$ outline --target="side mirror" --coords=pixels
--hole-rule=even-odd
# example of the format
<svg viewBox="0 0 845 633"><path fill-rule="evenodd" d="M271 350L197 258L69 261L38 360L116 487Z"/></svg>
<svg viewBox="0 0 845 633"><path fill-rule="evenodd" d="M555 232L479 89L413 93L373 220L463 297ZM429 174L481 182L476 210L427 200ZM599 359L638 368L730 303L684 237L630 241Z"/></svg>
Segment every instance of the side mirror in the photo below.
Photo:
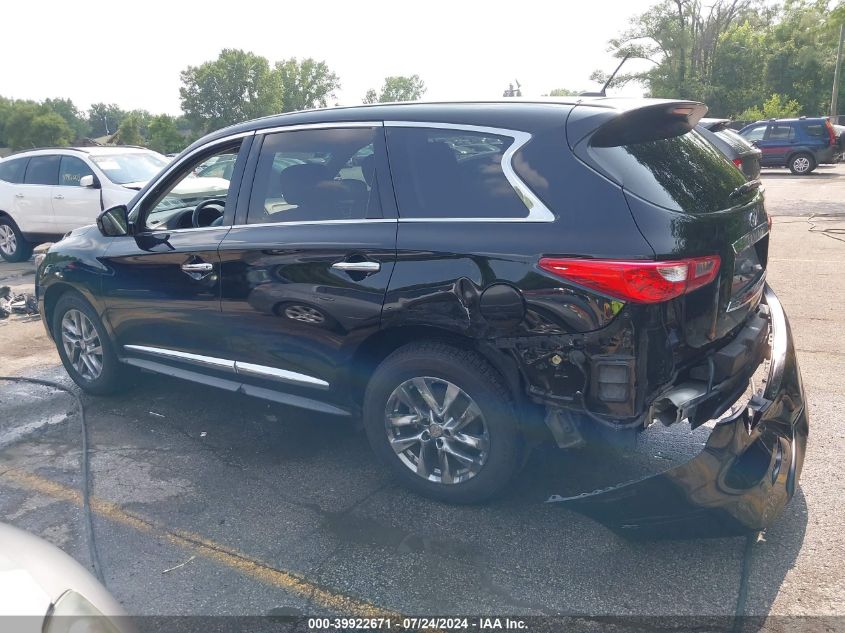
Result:
<svg viewBox="0 0 845 633"><path fill-rule="evenodd" d="M96 222L99 229L102 234L107 237L114 237L125 236L129 234L129 229L128 212L126 206L122 205L118 205L102 212L98 217Z"/></svg>
<svg viewBox="0 0 845 633"><path fill-rule="evenodd" d="M80 178L79 182L79 186L88 188L100 189L100 184L97 178L94 175L90 174Z"/></svg>

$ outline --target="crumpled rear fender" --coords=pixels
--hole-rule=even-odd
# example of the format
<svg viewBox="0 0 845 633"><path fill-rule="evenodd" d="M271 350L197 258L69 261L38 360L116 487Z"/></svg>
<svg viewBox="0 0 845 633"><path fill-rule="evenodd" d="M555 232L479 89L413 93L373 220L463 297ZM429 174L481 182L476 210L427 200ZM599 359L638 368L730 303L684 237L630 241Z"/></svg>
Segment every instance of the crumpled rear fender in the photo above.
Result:
<svg viewBox="0 0 845 633"><path fill-rule="evenodd" d="M580 495L567 497L553 496L549 500L585 514L623 535L677 538L739 534L767 528L795 493L805 454L809 423L803 386L787 317L774 292L767 286L764 299L771 314L770 363L764 386L738 411L716 423L701 453L688 462L647 478Z"/></svg>

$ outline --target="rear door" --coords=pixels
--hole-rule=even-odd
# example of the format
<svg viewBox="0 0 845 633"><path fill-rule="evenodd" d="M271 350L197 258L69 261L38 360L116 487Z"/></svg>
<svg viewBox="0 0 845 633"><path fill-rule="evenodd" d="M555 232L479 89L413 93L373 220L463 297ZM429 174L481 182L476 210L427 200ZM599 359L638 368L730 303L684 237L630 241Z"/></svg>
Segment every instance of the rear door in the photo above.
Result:
<svg viewBox="0 0 845 633"><path fill-rule="evenodd" d="M797 142L795 125L788 123L779 123L775 122L770 125L765 138L757 144L763 153L763 159L765 164L774 165L785 165L788 156L792 151Z"/></svg>
<svg viewBox="0 0 845 633"><path fill-rule="evenodd" d="M228 231L234 214L243 167L251 138L225 141L188 156L170 170L133 208L130 216L135 226L134 235L113 239L101 261L109 270L103 277L102 291L107 310L106 314L122 354L184 365L200 365L205 368L217 366L229 357L228 330L220 311L220 275L219 244ZM235 169L232 180L197 178L192 172L201 162L213 156L236 157L242 167ZM193 193L185 196L186 188Z"/></svg>
<svg viewBox="0 0 845 633"><path fill-rule="evenodd" d="M13 217L21 219L19 225L24 232L46 235L55 234L52 202L53 190L58 182L58 174L60 159L59 155L37 155L30 158L24 177L23 185L18 186L14 196Z"/></svg>
<svg viewBox="0 0 845 633"><path fill-rule="evenodd" d="M53 209L54 229L56 233L63 234L71 230L94 222L101 211L101 191L92 187L81 187L79 184L82 177L94 174L90 167L79 157L67 155L62 155L60 161L58 185L54 190L52 205Z"/></svg>
<svg viewBox="0 0 845 633"><path fill-rule="evenodd" d="M350 360L359 342L379 328L383 302L395 261L396 213L390 190L381 122L307 126L261 135L249 203L238 209L237 223L221 242L222 311L233 325L228 334L239 373L248 384L306 394L340 386L349 372Z"/></svg>

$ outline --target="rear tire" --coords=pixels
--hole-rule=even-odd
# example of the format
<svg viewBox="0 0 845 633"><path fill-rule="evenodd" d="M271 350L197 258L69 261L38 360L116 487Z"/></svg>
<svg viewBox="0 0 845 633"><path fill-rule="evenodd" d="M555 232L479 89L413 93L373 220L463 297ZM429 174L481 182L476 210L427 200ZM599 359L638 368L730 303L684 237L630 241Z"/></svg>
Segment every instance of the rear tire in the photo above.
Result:
<svg viewBox="0 0 845 633"><path fill-rule="evenodd" d="M791 172L796 175L806 175L812 172L817 167L814 158L810 154L802 152L794 155L790 157L788 165Z"/></svg>
<svg viewBox="0 0 845 633"><path fill-rule="evenodd" d="M130 372L118 359L115 353L113 344L93 307L80 295L72 291L61 296L57 301L52 317L52 330L59 355L66 370L73 381L85 392L96 395L110 395L126 389Z"/></svg>
<svg viewBox="0 0 845 633"><path fill-rule="evenodd" d="M5 215L0 218L0 256L6 261L13 263L25 261L31 257L34 245L26 240L13 220Z"/></svg>
<svg viewBox="0 0 845 633"><path fill-rule="evenodd" d="M465 504L483 501L501 491L513 477L522 464L523 442L510 393L499 374L477 353L434 342L404 346L393 353L378 366L367 387L364 402L364 424L372 449L392 470L404 486L424 496L451 503Z"/></svg>

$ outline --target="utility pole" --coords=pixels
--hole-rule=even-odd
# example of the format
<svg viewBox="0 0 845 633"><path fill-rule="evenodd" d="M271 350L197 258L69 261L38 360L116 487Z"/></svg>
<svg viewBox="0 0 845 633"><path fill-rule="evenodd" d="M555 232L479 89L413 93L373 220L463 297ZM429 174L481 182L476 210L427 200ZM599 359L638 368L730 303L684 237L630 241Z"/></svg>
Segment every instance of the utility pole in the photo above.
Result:
<svg viewBox="0 0 845 633"><path fill-rule="evenodd" d="M839 84L840 70L842 58L843 46L843 41L845 41L845 22L840 27L840 34L835 67L831 101L831 106L830 115L835 118L838 114L838 102Z"/></svg>

